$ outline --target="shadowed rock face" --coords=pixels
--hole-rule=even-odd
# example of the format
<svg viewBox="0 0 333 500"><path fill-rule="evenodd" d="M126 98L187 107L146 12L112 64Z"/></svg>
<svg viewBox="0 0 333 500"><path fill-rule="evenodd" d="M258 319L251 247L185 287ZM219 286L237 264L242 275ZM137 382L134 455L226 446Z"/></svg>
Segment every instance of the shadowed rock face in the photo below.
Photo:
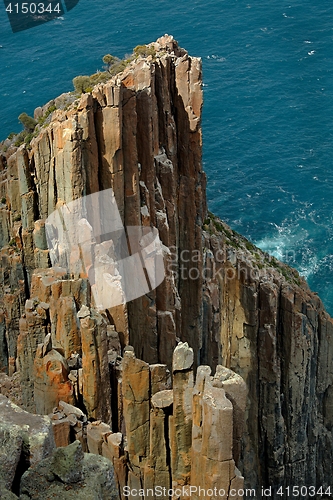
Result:
<svg viewBox="0 0 333 500"><path fill-rule="evenodd" d="M330 389L332 382L332 343L333 323L316 294L311 293L305 283L294 270L260 252L238 235L233 233L220 221L212 219L207 227L211 229L217 222L224 233L228 248L223 247L217 236L207 235L206 240L219 269L218 279L212 280L204 294L208 303L215 286L219 291L219 310L221 317L219 336L212 339L220 353L223 365L243 376L248 388L247 415L247 432L243 434L240 466L248 486L256 484L288 486L300 481L306 484L327 484L325 477L331 476L331 460L332 448L329 443L332 437L330 421ZM223 263L218 262L219 250L226 257ZM211 335L208 329L207 336Z"/></svg>
<svg viewBox="0 0 333 500"><path fill-rule="evenodd" d="M74 499L85 500L93 500L97 499L106 500L118 500L118 493L114 478L113 467L109 460L92 454L87 454L83 453L81 445L77 440L74 443L64 448L57 448L50 457L43 460L35 467L28 470L22 477L20 489L21 494L19 499L26 500L32 498L36 500L43 500L46 498L57 498L61 500L70 500Z"/></svg>
<svg viewBox="0 0 333 500"><path fill-rule="evenodd" d="M193 366L208 365L213 369L220 364L242 376L248 385L245 433L241 442L234 411L233 446L247 485L325 485L333 474L332 397L333 362L332 341L333 324L319 299L294 271L263 253L206 211L205 178L201 163L201 112L202 100L200 59L191 57L170 37L165 36L153 44L157 56L137 59L122 73L84 95L65 111L56 110L49 125L32 141L30 151L23 146L7 158L0 161L0 208L0 369L10 374L20 369L23 405L30 410L48 412L62 400L80 406L90 417L111 423L110 380L109 365L128 343L134 346L142 378L155 374L158 387L158 364L166 364L171 370L172 354L178 339L193 347ZM87 275L80 271L69 276L58 269L51 269L45 234L45 219L63 203L109 188L113 189L122 220L126 226L153 226L158 229L165 251L166 279L157 289L130 303L102 312L95 311ZM235 381L224 380L224 374L214 376L213 388L223 387L232 401ZM119 378L114 388L119 412L122 416L121 385ZM141 414L140 431L149 438L145 417ZM160 423L161 408L155 408L156 426ZM77 355L80 362L74 367L68 361ZM188 478L185 455L182 474ZM120 431L120 418L113 428ZM45 338L51 333L51 348ZM188 377L176 370L179 379ZM131 444L134 455L136 443Z"/></svg>
<svg viewBox="0 0 333 500"><path fill-rule="evenodd" d="M42 460L51 454L55 447L50 417L31 414L21 409L4 396L0 395L0 483L9 490L13 487L15 492L18 493L18 484L20 476L30 466L34 466Z"/></svg>

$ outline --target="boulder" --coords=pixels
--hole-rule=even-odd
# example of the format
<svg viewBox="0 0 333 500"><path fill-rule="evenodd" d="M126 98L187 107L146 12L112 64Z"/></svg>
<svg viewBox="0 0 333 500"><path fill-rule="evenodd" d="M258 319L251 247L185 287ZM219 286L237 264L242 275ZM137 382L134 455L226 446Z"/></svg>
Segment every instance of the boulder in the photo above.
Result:
<svg viewBox="0 0 333 500"><path fill-rule="evenodd" d="M15 476L19 472L23 473L30 465L35 465L41 460L48 456L54 450L55 445L50 417L31 414L21 409L4 396L0 395L0 413L1 417L0 424L0 479L4 480L5 486L9 489L12 487Z"/></svg>
<svg viewBox="0 0 333 500"><path fill-rule="evenodd" d="M174 351L173 356L173 362L172 369L173 367L173 372L178 371L188 370L192 367L194 359L193 353L193 349L189 346L187 342L183 343L184 342L179 342Z"/></svg>
<svg viewBox="0 0 333 500"><path fill-rule="evenodd" d="M89 452L99 455L102 455L102 445L104 440L104 436L106 436L111 433L111 429L109 425L101 422L94 422L88 424L87 429L87 441Z"/></svg>
<svg viewBox="0 0 333 500"><path fill-rule="evenodd" d="M153 395L151 399L152 405L156 408L166 408L172 405L173 403L173 391L171 390L165 390L157 392Z"/></svg>
<svg viewBox="0 0 333 500"><path fill-rule="evenodd" d="M10 489L12 486L21 456L23 440L21 427L17 425L10 425L2 422L0 425L0 480L2 480L4 487Z"/></svg>
<svg viewBox="0 0 333 500"><path fill-rule="evenodd" d="M31 499L38 500L44 500L50 498L57 498L57 500L118 500L118 490L115 482L114 475L113 466L110 461L102 457L83 453L81 445L77 440L73 443L66 447L57 448L49 458L43 460L33 468L28 469L22 477L20 492L21 494L20 499L25 500Z"/></svg>
<svg viewBox="0 0 333 500"><path fill-rule="evenodd" d="M1 500L17 500L18 498L15 494L7 489L4 482L1 479L0 477L0 495Z"/></svg>

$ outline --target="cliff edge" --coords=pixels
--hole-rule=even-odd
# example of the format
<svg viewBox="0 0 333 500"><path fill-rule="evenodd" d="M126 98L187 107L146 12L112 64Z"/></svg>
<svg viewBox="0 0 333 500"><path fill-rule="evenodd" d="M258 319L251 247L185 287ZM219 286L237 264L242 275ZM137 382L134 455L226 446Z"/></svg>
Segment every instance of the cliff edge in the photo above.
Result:
<svg viewBox="0 0 333 500"><path fill-rule="evenodd" d="M0 160L0 247L1 261L0 284L0 369L10 376L19 371L24 409L34 412L50 413L60 400L81 407L90 419L100 419L118 429L115 395L111 397L112 378L117 371L115 357L131 344L138 358L149 364L164 364L171 368L173 352L179 341L186 342L194 349L194 367L207 364L214 370L221 364L245 379L248 389L244 435L235 460L249 487L302 485L327 486L332 475L333 452L332 435L333 324L317 295L311 292L297 272L261 251L206 210L205 179L201 161L201 128L202 86L201 59L190 56L168 35L153 43L154 54L132 60L124 71L80 97L65 110L53 110L49 123L31 143L10 151ZM92 297L88 275L52 268L45 230L45 221L53 211L74 200L109 188L113 190L122 221L125 226L156 227L164 249L165 279L157 288L130 302L99 312Z"/></svg>

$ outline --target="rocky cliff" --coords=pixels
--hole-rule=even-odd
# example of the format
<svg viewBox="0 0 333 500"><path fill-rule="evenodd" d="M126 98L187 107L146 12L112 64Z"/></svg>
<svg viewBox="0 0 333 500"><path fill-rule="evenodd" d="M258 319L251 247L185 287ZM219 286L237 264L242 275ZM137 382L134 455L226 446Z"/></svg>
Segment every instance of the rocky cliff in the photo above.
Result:
<svg viewBox="0 0 333 500"><path fill-rule="evenodd" d="M164 364L172 371L172 354L180 340L193 348L193 366L207 365L214 371L219 364L237 373L245 380L248 390L243 437L234 433L233 457L248 486L327 485L332 474L332 377L332 320L325 311L320 300L294 270L263 253L207 211L205 195L205 177L201 162L201 139L202 76L200 59L189 56L171 37L166 36L151 45L153 52L147 57L138 57L121 73L82 96L66 109L53 111L50 124L42 129L30 145L7 150L0 163L0 244L1 248L0 299L0 369L10 376L19 371L24 409L49 414L60 401L78 406L92 420L103 420L116 432L123 432L121 414L130 420L133 407L126 392L122 392L117 356L124 354L125 345L133 346L136 356L144 365ZM159 287L128 303L102 311L97 310L91 291L89 276L80 270L71 273L51 267L44 222L53 211L74 200L109 188L113 190L124 226L157 227L163 246L166 278ZM200 460L200 419L196 410L205 376L200 367L191 405L193 416L184 445L192 448L182 459L172 454L159 462L161 477L171 467L182 470L184 485L190 482L188 462L209 474L209 449ZM146 448L143 455L134 448L142 439L128 443L130 455L149 458L149 446L157 446L149 435L151 417L158 427L165 411L156 406L150 418L150 388L136 409L142 432L145 427ZM239 411L238 395L231 396L233 412ZM174 378L174 397L181 398L182 391L175 391L178 381ZM223 439L222 430L216 431L216 441ZM133 468L141 465L133 458ZM174 405L174 412L183 405Z"/></svg>

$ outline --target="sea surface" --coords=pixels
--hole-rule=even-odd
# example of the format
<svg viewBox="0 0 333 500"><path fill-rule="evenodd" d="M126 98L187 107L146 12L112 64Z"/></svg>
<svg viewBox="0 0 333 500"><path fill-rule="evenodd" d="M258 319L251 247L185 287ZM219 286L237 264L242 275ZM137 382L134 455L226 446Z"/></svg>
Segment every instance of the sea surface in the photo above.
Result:
<svg viewBox="0 0 333 500"><path fill-rule="evenodd" d="M208 175L208 200L210 209L264 250L296 267L322 299L329 312L333 314L333 5L331 0L310 1L258 0L184 0L177 2L162 0L120 0L80 0L77 6L61 18L29 30L12 34L3 3L0 3L0 139L21 128L17 118L21 112L33 113L33 109L65 91L72 90L72 78L79 74L90 74L103 67L102 56L108 52L121 57L138 44L149 43L165 33L172 34L189 53L202 58L204 75L203 152L204 167Z"/></svg>

